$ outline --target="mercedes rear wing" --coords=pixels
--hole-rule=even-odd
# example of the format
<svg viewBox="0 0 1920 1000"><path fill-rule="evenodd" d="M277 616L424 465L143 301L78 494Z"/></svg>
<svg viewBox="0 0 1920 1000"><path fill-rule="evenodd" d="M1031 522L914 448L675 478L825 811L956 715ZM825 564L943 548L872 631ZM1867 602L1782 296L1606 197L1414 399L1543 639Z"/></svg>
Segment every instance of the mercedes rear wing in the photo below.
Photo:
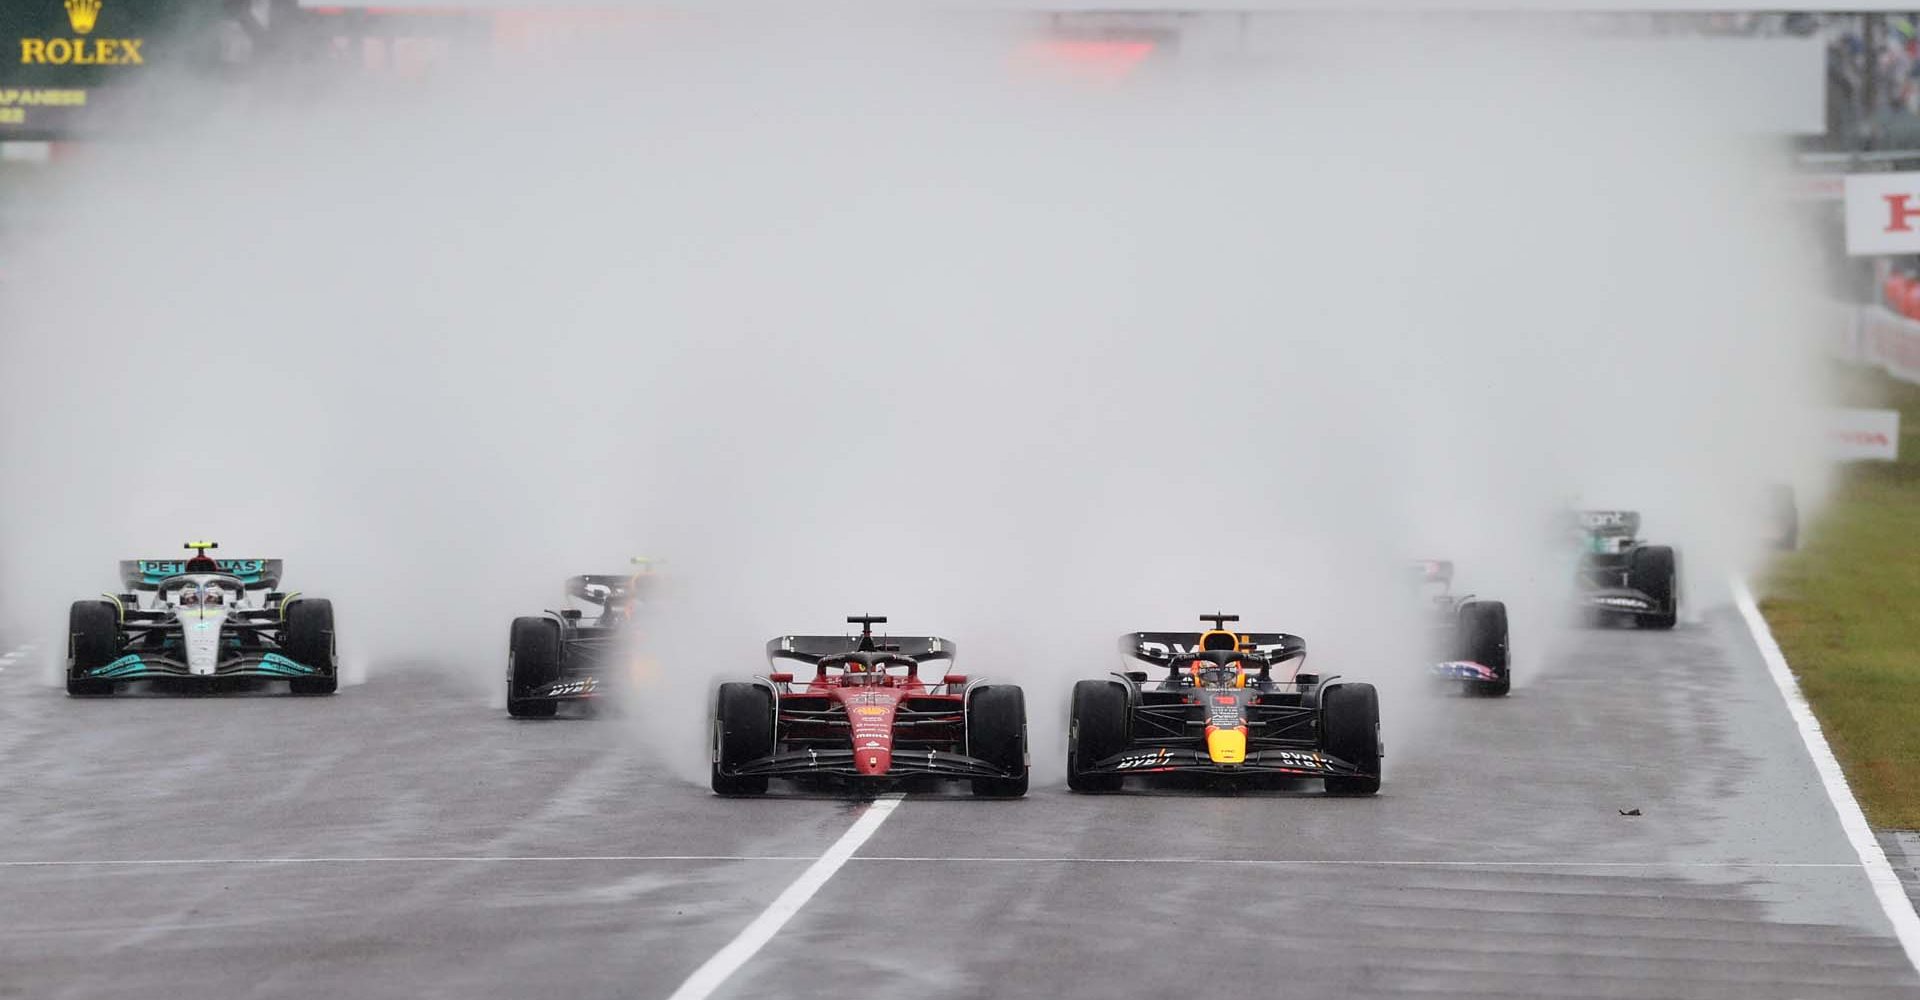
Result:
<svg viewBox="0 0 1920 1000"><path fill-rule="evenodd" d="M155 591L164 580L187 573L187 558L121 560L118 565L121 584L126 591ZM233 558L213 560L217 572L238 578L247 589L271 590L278 587L282 577L283 559L265 559Z"/></svg>

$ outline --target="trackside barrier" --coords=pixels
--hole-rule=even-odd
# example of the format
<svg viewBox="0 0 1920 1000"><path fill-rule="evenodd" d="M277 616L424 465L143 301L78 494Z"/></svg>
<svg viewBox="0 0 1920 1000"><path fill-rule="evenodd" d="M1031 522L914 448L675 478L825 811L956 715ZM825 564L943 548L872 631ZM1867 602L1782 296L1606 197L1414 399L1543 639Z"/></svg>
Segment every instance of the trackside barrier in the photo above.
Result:
<svg viewBox="0 0 1920 1000"><path fill-rule="evenodd" d="M1899 314L1882 305L1859 306L1835 303L1825 336L1827 352L1838 360L1880 368L1896 379L1920 385L1920 321Z"/></svg>

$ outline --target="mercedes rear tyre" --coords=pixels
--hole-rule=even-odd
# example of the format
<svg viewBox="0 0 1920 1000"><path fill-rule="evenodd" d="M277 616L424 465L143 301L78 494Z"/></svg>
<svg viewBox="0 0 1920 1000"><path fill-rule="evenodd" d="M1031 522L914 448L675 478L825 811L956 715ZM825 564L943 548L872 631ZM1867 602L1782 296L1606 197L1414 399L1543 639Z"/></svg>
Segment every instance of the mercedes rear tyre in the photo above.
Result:
<svg viewBox="0 0 1920 1000"><path fill-rule="evenodd" d="M1498 675L1496 681L1477 680L1468 682L1466 689L1469 694L1496 697L1508 695L1510 688L1510 654L1507 609L1502 601L1471 601L1459 606L1458 633L1461 639L1460 658L1491 668Z"/></svg>
<svg viewBox="0 0 1920 1000"><path fill-rule="evenodd" d="M967 753L1015 777L973 778L970 789L975 796L994 797L1020 797L1027 793L1029 781L1024 695L1021 687L1008 685L978 687L968 700L966 709Z"/></svg>
<svg viewBox="0 0 1920 1000"><path fill-rule="evenodd" d="M1326 778L1325 786L1327 793L1339 795L1373 795L1380 788L1381 758L1378 697L1374 685L1363 683L1340 683L1327 688L1322 695L1322 748L1330 755L1358 768L1361 774Z"/></svg>
<svg viewBox="0 0 1920 1000"><path fill-rule="evenodd" d="M1084 680L1076 683L1072 696L1067 767L1069 789L1081 792L1107 792L1120 790L1123 778L1120 774L1087 773L1086 769L1123 751L1127 746L1129 714L1127 691L1122 684L1101 680Z"/></svg>
<svg viewBox="0 0 1920 1000"><path fill-rule="evenodd" d="M68 695L79 697L106 696L113 694L114 681L87 677L87 672L113 662L119 655L119 611L112 602L98 600L75 601L70 608L69 643L69 660L66 682Z"/></svg>
<svg viewBox="0 0 1920 1000"><path fill-rule="evenodd" d="M716 699L714 717L714 758L711 771L711 787L716 794L727 796L757 795L767 792L769 780L765 775L740 775L733 773L742 764L770 756L774 749L774 705L771 693L765 688L753 683L731 682L720 685Z"/></svg>
<svg viewBox="0 0 1920 1000"><path fill-rule="evenodd" d="M558 623L549 618L538 616L516 617L511 626L508 677L507 708L510 716L517 718L551 718L557 713L558 703L554 700L529 697L531 693L557 680L560 672L561 647Z"/></svg>
<svg viewBox="0 0 1920 1000"><path fill-rule="evenodd" d="M329 695L336 692L338 684L337 658L335 652L335 633L333 612L330 599L298 599L286 605L285 648L287 657L299 663L322 672L318 676L294 678L290 683L291 693L298 695Z"/></svg>
<svg viewBox="0 0 1920 1000"><path fill-rule="evenodd" d="M1657 613L1640 617L1641 628L1670 629L1676 626L1679 594L1676 553L1670 546L1643 546L1632 551L1629 557L1628 585L1633 589L1642 592L1655 601L1659 609Z"/></svg>

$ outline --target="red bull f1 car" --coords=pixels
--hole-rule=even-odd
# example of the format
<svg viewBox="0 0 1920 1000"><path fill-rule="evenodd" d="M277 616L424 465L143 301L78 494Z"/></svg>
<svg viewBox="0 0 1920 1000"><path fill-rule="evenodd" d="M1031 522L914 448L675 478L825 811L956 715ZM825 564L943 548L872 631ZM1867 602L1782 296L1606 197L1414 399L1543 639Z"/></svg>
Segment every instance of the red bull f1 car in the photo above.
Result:
<svg viewBox="0 0 1920 1000"><path fill-rule="evenodd" d="M1474 595L1457 595L1452 592L1453 564L1445 560L1421 560L1413 568L1430 618L1434 650L1441 660L1429 667L1431 675L1445 682L1460 684L1463 693L1496 697L1510 693L1511 673L1507 608L1503 602L1477 599Z"/></svg>
<svg viewBox="0 0 1920 1000"><path fill-rule="evenodd" d="M952 661L957 650L950 640L932 636L875 637L871 628L887 618L857 615L846 620L862 627L859 636L787 635L769 640L765 649L771 663L798 662L803 671L779 671L718 686L713 712L711 785L716 794L733 796L765 793L771 777L865 788L929 781L966 780L976 796L1017 797L1027 792L1029 767L1023 690L1016 685L991 683L947 671L937 678L922 678L923 668Z"/></svg>
<svg viewBox="0 0 1920 1000"><path fill-rule="evenodd" d="M545 611L544 615L519 617L512 622L506 682L508 715L517 718L549 718L555 716L561 703L590 700L609 693L632 652L624 643L648 573L616 575L578 575L565 581L566 596L588 607Z"/></svg>
<svg viewBox="0 0 1920 1000"><path fill-rule="evenodd" d="M133 559L119 563L122 592L71 604L66 681L69 696L107 696L122 684L145 681L157 689L208 692L258 687L267 682L286 681L294 694L334 694L339 683L331 602L278 591L283 565L279 559L216 559L206 554L217 542L189 542L190 559Z"/></svg>
<svg viewBox="0 0 1920 1000"><path fill-rule="evenodd" d="M1329 794L1374 795L1380 787L1382 756L1377 693L1371 684L1341 681L1303 671L1307 645L1301 636L1283 633L1243 633L1227 629L1239 616L1218 613L1201 617L1213 627L1202 632L1137 632L1120 637L1122 656L1150 665L1159 671L1127 670L1108 679L1079 681L1073 690L1067 763L1069 788L1083 792L1118 791L1129 776L1203 775L1218 779L1282 778L1321 779Z"/></svg>

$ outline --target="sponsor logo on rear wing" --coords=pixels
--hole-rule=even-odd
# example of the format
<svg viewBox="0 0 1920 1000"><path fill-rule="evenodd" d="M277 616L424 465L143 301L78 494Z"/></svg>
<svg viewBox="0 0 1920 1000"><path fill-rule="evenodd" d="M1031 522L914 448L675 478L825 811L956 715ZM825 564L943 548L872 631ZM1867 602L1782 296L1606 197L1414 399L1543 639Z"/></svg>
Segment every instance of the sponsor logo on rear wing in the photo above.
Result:
<svg viewBox="0 0 1920 1000"><path fill-rule="evenodd" d="M1632 534L1638 531L1641 519L1638 512L1618 510L1585 510L1575 512L1574 516L1578 527L1587 532L1605 534Z"/></svg>
<svg viewBox="0 0 1920 1000"><path fill-rule="evenodd" d="M119 563L120 577L123 587L129 590L155 590L164 580L187 573L187 560L174 558L161 559L124 560ZM249 589L271 589L278 586L282 575L283 560L275 559L235 558L214 560L217 572L236 577Z"/></svg>
<svg viewBox="0 0 1920 1000"><path fill-rule="evenodd" d="M1201 632L1137 632L1124 635L1119 639L1119 650L1123 656L1163 666L1174 656L1199 651ZM1293 634L1248 632L1236 634L1242 649L1266 654L1271 661L1276 662L1304 654L1306 650L1305 638Z"/></svg>

